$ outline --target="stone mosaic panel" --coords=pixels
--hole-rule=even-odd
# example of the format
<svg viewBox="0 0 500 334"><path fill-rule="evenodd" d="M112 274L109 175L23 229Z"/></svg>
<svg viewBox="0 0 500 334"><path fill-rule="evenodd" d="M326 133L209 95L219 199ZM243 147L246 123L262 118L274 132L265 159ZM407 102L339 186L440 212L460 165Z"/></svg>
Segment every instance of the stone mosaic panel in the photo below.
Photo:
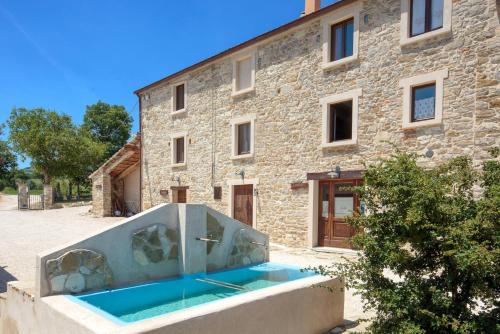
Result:
<svg viewBox="0 0 500 334"><path fill-rule="evenodd" d="M215 240L223 240L224 231L225 227L214 217L208 213L207 214L207 238ZM207 255L210 254L215 244L215 243L211 242L207 243Z"/></svg>
<svg viewBox="0 0 500 334"><path fill-rule="evenodd" d="M51 294L62 293L77 293L90 290L97 290L113 285L113 275L104 255L90 250L81 249L72 250L64 254L57 258L46 261L46 273L50 286Z"/></svg>
<svg viewBox="0 0 500 334"><path fill-rule="evenodd" d="M265 247L261 245L255 244L256 240L247 232L243 229L235 232L233 238L231 251L228 260L228 264L227 264L229 268L249 265L252 264L264 262L266 259L266 252Z"/></svg>
<svg viewBox="0 0 500 334"><path fill-rule="evenodd" d="M170 228L162 224L155 224L135 232L132 237L132 248L134 260L142 266L159 263L165 260L178 260L179 235L177 230Z"/></svg>

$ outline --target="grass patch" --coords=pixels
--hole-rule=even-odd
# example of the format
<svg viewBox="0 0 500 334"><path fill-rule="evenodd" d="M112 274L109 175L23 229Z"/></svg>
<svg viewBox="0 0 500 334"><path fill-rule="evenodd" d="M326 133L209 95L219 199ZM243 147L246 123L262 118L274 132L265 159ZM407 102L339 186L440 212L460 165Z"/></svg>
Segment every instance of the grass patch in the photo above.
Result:
<svg viewBox="0 0 500 334"><path fill-rule="evenodd" d="M18 193L17 189L11 187L7 187L0 193L7 195L17 195ZM31 189L30 192L30 194L35 195L39 195L43 193L43 190L41 189Z"/></svg>
<svg viewBox="0 0 500 334"><path fill-rule="evenodd" d="M10 187L5 187L3 191L2 192L3 194L8 195L17 195L17 189Z"/></svg>

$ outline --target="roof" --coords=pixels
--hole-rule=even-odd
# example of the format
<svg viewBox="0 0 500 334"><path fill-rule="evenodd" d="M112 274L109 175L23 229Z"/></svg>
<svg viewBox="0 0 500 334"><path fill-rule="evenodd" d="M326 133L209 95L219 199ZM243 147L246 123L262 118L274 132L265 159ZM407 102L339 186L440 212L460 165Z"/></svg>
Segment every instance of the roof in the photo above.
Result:
<svg viewBox="0 0 500 334"><path fill-rule="evenodd" d="M357 0L340 0L336 2L308 15L303 16L297 19L279 27L239 44L202 61L194 64L180 71L174 73L135 91L134 94L138 95L165 82L181 76L189 72L202 67L208 64L253 45L298 26L314 20L320 16L335 10L338 8L356 1Z"/></svg>
<svg viewBox="0 0 500 334"><path fill-rule="evenodd" d="M105 162L95 171L88 177L91 178L96 175L98 171L102 170L106 171L109 175L114 177L119 175L126 170L131 167L137 164L140 160L140 149L141 135L137 134L132 140L127 143Z"/></svg>

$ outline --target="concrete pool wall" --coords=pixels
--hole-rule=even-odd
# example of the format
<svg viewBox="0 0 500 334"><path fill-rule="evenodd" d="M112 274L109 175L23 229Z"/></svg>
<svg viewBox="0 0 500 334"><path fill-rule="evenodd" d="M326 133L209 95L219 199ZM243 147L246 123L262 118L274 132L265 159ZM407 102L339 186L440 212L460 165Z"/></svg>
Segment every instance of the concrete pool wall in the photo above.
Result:
<svg viewBox="0 0 500 334"><path fill-rule="evenodd" d="M40 297L58 294L83 292L110 288L182 275L234 267L269 261L268 237L246 225L200 204L163 204L82 239L45 252L37 256L36 271L35 294ZM200 238L214 240L219 242L196 240Z"/></svg>
<svg viewBox="0 0 500 334"><path fill-rule="evenodd" d="M318 276L313 276L264 289L250 292L237 296L178 312L145 320L125 326L121 326L62 295L37 298L24 292L21 282L11 282L8 286L7 297L9 301L0 314L0 333L27 334L65 333L80 334L98 333L103 334L186 334L225 334L229 333L248 334L322 334L343 323L344 313L344 293L342 280ZM318 284L331 287L332 291L318 287L311 287Z"/></svg>

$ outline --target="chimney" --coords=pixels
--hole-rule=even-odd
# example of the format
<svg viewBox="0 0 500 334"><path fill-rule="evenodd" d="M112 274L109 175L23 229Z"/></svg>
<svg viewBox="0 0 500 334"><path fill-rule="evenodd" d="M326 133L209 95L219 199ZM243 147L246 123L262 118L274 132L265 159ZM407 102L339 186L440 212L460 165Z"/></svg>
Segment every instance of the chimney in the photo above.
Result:
<svg viewBox="0 0 500 334"><path fill-rule="evenodd" d="M305 10L304 15L308 15L317 11L321 8L321 1L319 0L305 0Z"/></svg>

